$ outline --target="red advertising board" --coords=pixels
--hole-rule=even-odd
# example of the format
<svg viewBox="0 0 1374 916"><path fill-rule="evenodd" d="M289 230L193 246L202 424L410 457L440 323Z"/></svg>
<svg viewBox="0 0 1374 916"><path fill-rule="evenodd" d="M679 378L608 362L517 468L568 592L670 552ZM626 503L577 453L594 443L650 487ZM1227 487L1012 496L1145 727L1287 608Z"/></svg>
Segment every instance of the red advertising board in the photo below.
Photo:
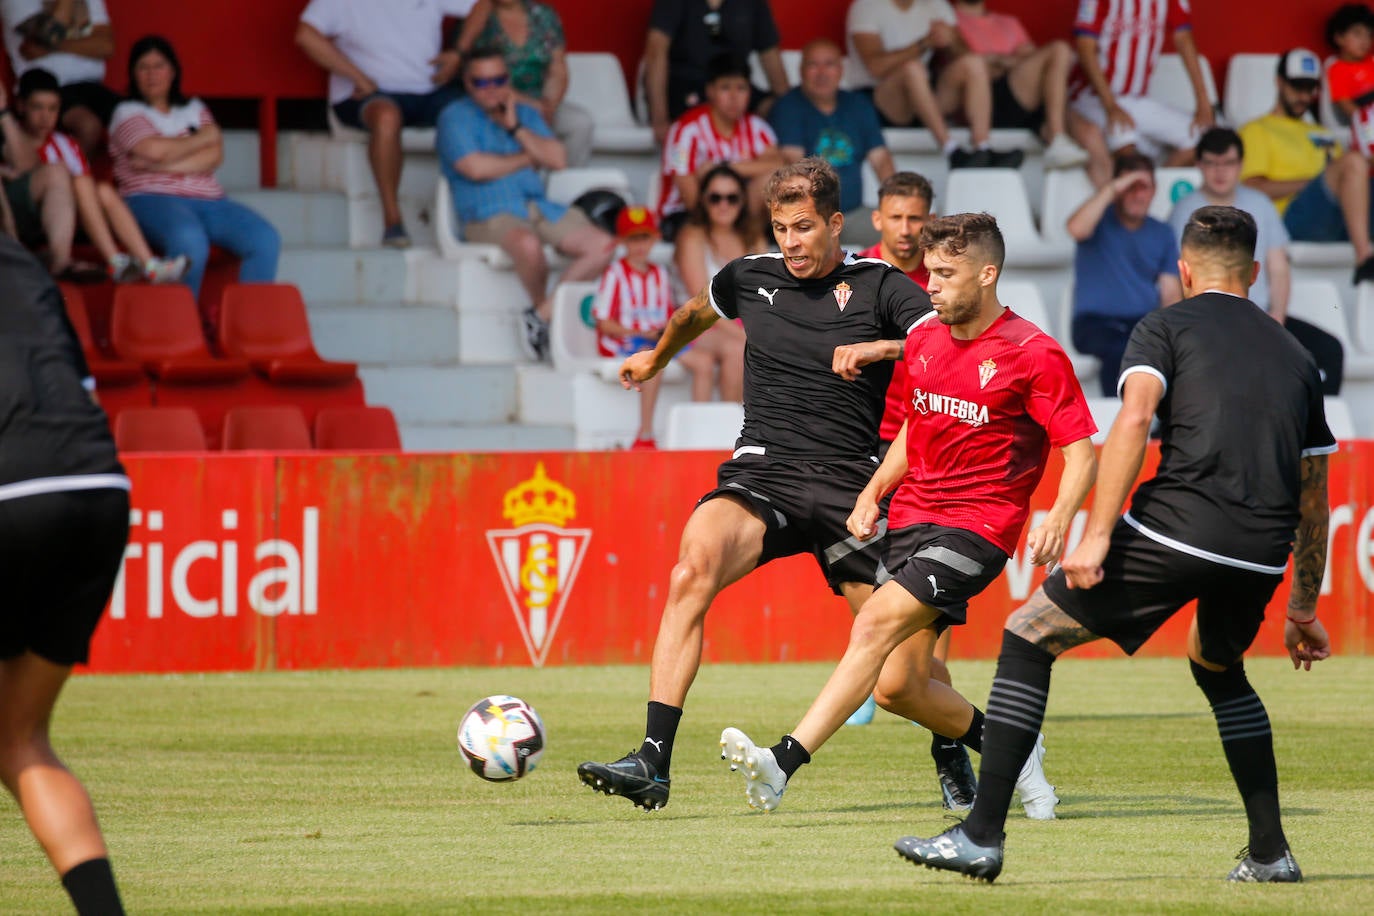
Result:
<svg viewBox="0 0 1374 916"><path fill-rule="evenodd" d="M647 663L681 532L697 495L713 486L719 453L569 452L544 454L288 455L131 456L125 461L134 483L131 539L118 587L92 646L91 670L111 672L297 669L331 667ZM705 657L717 663L838 659L846 642L850 616L844 602L830 594L810 557L796 557L771 564L724 591L707 617ZM1374 443L1348 443L1331 459L1332 550L1321 611L1342 652L1374 651L1368 625L1374 593L1374 503L1369 482ZM999 579L977 600L954 641L955 657L993 657L1003 621L1044 578L1019 552ZM1181 655L1189 616L1185 610L1141 651ZM1281 653L1283 585L1255 651ZM1053 465L1033 499L1033 511L1046 511L1058 484L1058 467ZM1115 647L1095 643L1076 654L1114 654ZM1086 513L1079 513L1070 541L1079 535Z"/></svg>

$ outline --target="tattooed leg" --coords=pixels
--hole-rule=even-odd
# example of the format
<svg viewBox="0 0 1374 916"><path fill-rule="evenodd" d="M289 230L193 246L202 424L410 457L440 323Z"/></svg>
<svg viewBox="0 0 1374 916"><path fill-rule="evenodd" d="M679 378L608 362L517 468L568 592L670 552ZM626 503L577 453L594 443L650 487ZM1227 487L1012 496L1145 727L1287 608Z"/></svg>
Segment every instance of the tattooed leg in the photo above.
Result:
<svg viewBox="0 0 1374 916"><path fill-rule="evenodd" d="M1028 602L1009 616L1005 625L1006 630L1054 657L1070 649L1101 638L1075 620L1050 600L1043 589L1039 587Z"/></svg>

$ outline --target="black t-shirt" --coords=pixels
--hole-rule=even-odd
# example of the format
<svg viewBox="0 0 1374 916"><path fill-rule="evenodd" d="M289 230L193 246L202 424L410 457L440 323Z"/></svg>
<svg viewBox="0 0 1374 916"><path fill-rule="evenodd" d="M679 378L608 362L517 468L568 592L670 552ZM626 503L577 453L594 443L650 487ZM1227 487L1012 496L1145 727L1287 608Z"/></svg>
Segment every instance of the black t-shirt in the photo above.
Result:
<svg viewBox="0 0 1374 916"><path fill-rule="evenodd" d="M881 361L865 366L858 380L847 382L831 370L836 346L880 340L904 339L919 320L932 313L928 295L902 272L880 260L849 256L825 278L801 279L792 276L780 254L749 255L729 263L716 274L709 287L713 307L727 319L741 318L746 332L744 391L745 419L739 445L763 446L769 455L826 460L870 457L876 453L878 429L894 362Z"/></svg>
<svg viewBox="0 0 1374 916"><path fill-rule="evenodd" d="M1325 420L1320 378L1312 358L1290 334L1250 300L1213 291L1147 314L1134 328L1121 363L1123 380L1132 372L1147 372L1161 378L1167 388L1157 410L1162 430L1161 460L1155 476L1137 488L1129 515L1148 532L1172 539L1186 551L1235 566L1281 567L1286 563L1300 514L1300 457L1333 452L1337 447Z"/></svg>
<svg viewBox="0 0 1374 916"><path fill-rule="evenodd" d="M49 478L99 474L123 474L104 411L92 401L88 388L89 371L57 287L42 266L14 240L0 234L0 485Z"/></svg>
<svg viewBox="0 0 1374 916"><path fill-rule="evenodd" d="M703 87L712 56L729 51L742 59L754 51L761 51L778 46L780 38L767 0L723 0L718 10L712 10L706 0L655 0L649 26L668 35L670 39L669 62L670 79L695 87Z"/></svg>

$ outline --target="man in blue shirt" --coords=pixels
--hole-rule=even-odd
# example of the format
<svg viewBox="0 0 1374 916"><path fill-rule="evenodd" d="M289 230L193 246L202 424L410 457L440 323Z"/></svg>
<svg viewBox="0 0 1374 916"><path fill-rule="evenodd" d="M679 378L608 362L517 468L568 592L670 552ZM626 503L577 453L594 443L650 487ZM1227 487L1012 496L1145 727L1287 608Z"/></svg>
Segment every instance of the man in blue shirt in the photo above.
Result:
<svg viewBox="0 0 1374 916"><path fill-rule="evenodd" d="M1170 226L1147 215L1156 189L1153 160L1141 153L1122 153L1115 158L1112 178L1070 216L1066 228L1077 243L1074 268L1073 346L1082 353L1098 357L1101 362L1100 383L1103 397L1116 397L1119 368L1126 344L1137 321L1155 308L1173 304L1183 297L1178 271L1179 247Z"/></svg>
<svg viewBox="0 0 1374 916"><path fill-rule="evenodd" d="M829 162L839 174L841 209L845 216L844 238L864 248L880 238L867 209L862 206L862 166L867 161L872 167L880 183L895 172L893 159L885 144L876 110L867 96L838 89L844 69L840 46L827 39L815 39L802 48L800 85L779 98L771 110L770 121L777 135L780 150L788 164L807 156L816 156Z"/></svg>
<svg viewBox="0 0 1374 916"><path fill-rule="evenodd" d="M525 342L532 359L545 360L548 354L548 324L552 306L544 247L547 243L572 260L559 281L584 281L598 278L613 256L615 241L578 210L548 200L537 169L556 170L566 168L566 152L536 108L516 102L506 61L498 49L476 49L463 60L463 78L468 94L444 109L437 121L437 150L442 172L450 185L455 213L465 242L497 244L507 253L532 304L523 314Z"/></svg>

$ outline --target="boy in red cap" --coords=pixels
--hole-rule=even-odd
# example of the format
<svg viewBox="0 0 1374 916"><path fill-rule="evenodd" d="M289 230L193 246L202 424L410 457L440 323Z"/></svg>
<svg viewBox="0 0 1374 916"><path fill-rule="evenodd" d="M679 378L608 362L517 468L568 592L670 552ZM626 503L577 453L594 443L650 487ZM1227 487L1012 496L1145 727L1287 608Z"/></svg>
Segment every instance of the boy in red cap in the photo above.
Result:
<svg viewBox="0 0 1374 916"><path fill-rule="evenodd" d="M641 206L627 206L621 210L616 223L617 235L625 249L625 256L613 262L602 276L594 301L594 309L599 351L603 356L624 358L638 351L654 347L674 308L669 274L664 267L649 261L650 252L660 233L653 213ZM641 385L640 425L631 449L656 449L653 418L662 376L657 376ZM701 370L710 371L710 364L685 347L676 358L693 374Z"/></svg>

